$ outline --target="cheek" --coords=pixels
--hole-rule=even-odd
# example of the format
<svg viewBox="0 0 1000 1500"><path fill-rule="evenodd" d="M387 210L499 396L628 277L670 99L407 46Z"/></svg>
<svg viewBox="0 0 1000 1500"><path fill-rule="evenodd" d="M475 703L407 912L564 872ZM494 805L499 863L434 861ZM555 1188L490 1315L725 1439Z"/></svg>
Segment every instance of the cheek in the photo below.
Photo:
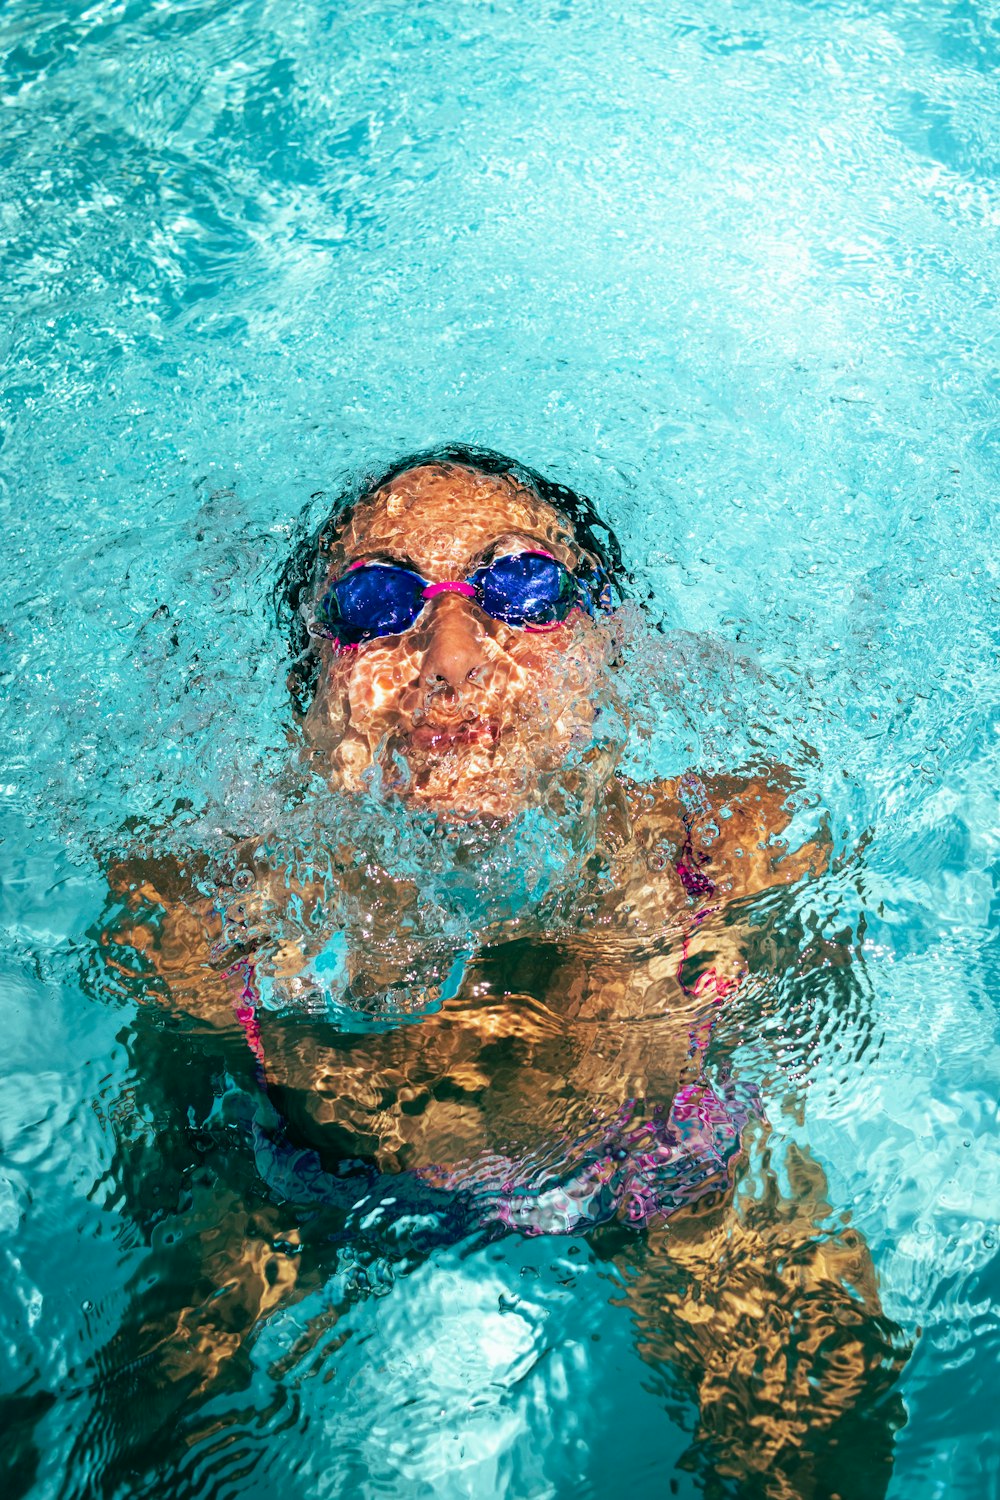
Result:
<svg viewBox="0 0 1000 1500"><path fill-rule="evenodd" d="M574 621L550 632L538 633L524 632L518 638L510 654L526 679L536 683L546 691L555 686L564 698L588 690L595 682L605 661L606 652L603 640L589 625Z"/></svg>
<svg viewBox="0 0 1000 1500"><path fill-rule="evenodd" d="M336 663L336 669L345 670L345 685L352 722L356 723L395 712L403 695L417 675L418 662L416 653L399 646L392 648L369 646Z"/></svg>

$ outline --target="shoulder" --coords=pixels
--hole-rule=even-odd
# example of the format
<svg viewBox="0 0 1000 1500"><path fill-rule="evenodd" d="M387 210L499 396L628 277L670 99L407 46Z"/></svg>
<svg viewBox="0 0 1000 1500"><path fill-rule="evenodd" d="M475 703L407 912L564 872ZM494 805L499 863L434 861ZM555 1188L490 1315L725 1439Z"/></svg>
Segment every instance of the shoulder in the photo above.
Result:
<svg viewBox="0 0 1000 1500"><path fill-rule="evenodd" d="M133 1001L184 1011L214 1023L229 1017L232 990L220 952L226 945L228 916L223 905L208 892L207 860L194 855L190 859L134 852L112 862L107 869L109 900L98 936L106 970Z"/></svg>
<svg viewBox="0 0 1000 1500"><path fill-rule="evenodd" d="M793 817L795 795L802 783L787 766L777 765L749 775L700 775L693 770L676 779L663 779L643 786L624 784L635 842L643 851L659 851L659 863L669 857L682 884L693 896L713 890L736 897L794 881L823 867L826 857L824 841L815 839L792 851L783 836Z"/></svg>

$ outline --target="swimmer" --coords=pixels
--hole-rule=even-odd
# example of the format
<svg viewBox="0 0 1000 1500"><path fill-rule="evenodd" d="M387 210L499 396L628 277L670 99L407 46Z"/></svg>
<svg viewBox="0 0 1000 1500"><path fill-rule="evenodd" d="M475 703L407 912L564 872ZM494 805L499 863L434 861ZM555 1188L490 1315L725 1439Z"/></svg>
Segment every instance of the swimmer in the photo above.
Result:
<svg viewBox="0 0 1000 1500"><path fill-rule="evenodd" d="M767 1126L754 1090L725 1075L724 1017L753 979L753 898L818 875L829 857L822 841L788 849L790 773L701 777L695 772L641 787L617 773L623 715L615 704L616 614L623 583L620 546L588 502L506 457L455 447L399 463L335 511L285 571L296 659L290 684L299 707L305 769L338 802L375 797L430 816L441 842L503 834L553 786L587 824L584 854L544 918L527 911L492 926L455 970L452 954L415 981L424 913L415 878L395 874L383 851L338 847L330 875L362 916L353 932L294 929L282 920L289 908L334 911L337 902L319 877L276 870L263 841L249 841L239 857L249 889L211 898L183 867L129 857L110 872L116 907L102 938L109 965L209 1031L242 1030L265 1103L253 1115L254 1160L273 1201L199 1272L215 1287L202 1306L197 1337L161 1340L162 1368L208 1390L260 1319L324 1273L304 1255L262 1273L269 1247L306 1204L399 1237L392 1217L443 1223L443 1234L591 1234L630 1271L628 1296L645 1358L680 1377L698 1400L700 1461L750 1494L835 1493L838 1456L857 1431L869 1442L873 1495L886 1485L893 1418L886 1400L901 1363L899 1336L880 1310L871 1260L859 1236L831 1217L821 1170L801 1152L787 1152L788 1198L766 1160ZM342 997L377 1020L380 997L420 994L417 1009L363 1029L337 1026L309 1000L323 984L325 943L340 941ZM739 1170L756 1140L764 1193L738 1195ZM850 956L835 948L816 960L846 967Z"/></svg>

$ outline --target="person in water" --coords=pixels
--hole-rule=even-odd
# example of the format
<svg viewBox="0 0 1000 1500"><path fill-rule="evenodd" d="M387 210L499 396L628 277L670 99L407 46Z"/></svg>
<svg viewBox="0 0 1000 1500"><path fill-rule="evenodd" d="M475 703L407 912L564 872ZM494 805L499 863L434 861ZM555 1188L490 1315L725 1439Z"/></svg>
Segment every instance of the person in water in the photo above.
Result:
<svg viewBox="0 0 1000 1500"><path fill-rule="evenodd" d="M787 1148L784 1194L767 1156L768 1127L753 1088L729 1077L726 1017L746 1023L761 962L826 965L850 987L847 945L804 948L759 914L761 896L822 874L828 854L821 840L791 851L783 841L794 780L778 767L749 777L684 775L641 787L617 772L623 718L615 707L616 610L624 585L620 546L588 501L500 454L455 447L401 461L339 506L285 569L305 773L341 804L377 799L429 816L442 844L503 837L546 797L585 825L580 858L547 905L489 923L457 968L447 954L414 986L428 914L415 876L395 873L383 850L366 849L363 817L334 849L327 874L289 875L266 838L246 842L230 890L208 894L204 869L131 855L111 872L115 909L102 937L108 963L210 1032L243 1032L260 1094L246 1124L269 1201L197 1264L204 1295L158 1337L163 1374L208 1390L271 1308L322 1280L330 1230L375 1236L418 1257L446 1237L588 1233L597 1251L624 1263L641 1352L697 1396L702 1463L749 1494L882 1494L887 1482L902 1339L881 1310L865 1243L827 1205L822 1171L805 1153ZM314 1002L330 979L329 944L335 942L340 1003L395 1024L340 1026ZM286 921L290 908L321 913L311 925ZM858 1442L867 1454L865 1488L857 1490ZM295 1240L295 1258L274 1256L280 1239ZM744 1164L755 1151L758 1183L752 1191Z"/></svg>

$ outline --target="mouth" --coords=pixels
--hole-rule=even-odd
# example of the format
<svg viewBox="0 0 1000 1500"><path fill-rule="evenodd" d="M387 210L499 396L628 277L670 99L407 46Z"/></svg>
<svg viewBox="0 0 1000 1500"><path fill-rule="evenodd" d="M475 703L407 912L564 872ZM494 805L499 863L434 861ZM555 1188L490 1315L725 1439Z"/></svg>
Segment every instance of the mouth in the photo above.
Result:
<svg viewBox="0 0 1000 1500"><path fill-rule="evenodd" d="M408 737L413 746L425 752L438 753L474 746L492 746L498 742L500 731L499 724L477 718L472 720L446 724L423 722L410 729Z"/></svg>

